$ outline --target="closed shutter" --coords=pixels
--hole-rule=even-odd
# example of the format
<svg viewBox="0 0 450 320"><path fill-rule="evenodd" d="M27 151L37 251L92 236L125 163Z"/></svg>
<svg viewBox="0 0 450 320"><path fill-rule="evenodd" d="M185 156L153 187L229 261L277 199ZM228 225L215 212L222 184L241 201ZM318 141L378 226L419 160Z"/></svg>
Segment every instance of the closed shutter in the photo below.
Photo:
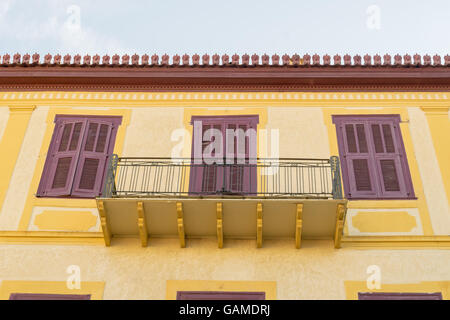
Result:
<svg viewBox="0 0 450 320"><path fill-rule="evenodd" d="M347 198L355 198L359 197L372 198L377 198L377 184L376 175L373 169L374 165L373 160L369 151L368 140L369 134L366 121L344 121L338 125L338 129L340 132L340 139L343 149L343 153L341 156L343 164L348 170L348 174L347 193Z"/></svg>
<svg viewBox="0 0 450 320"><path fill-rule="evenodd" d="M226 166L226 172L225 176L226 180L226 190L232 194L256 194L257 188L257 172L256 161L251 162L256 159L256 149L251 145L257 143L255 138L253 142L249 134L249 129L254 129L256 133L256 124L251 118L249 119L236 120L225 124L226 129L230 129L234 131L236 135L225 135L228 148L233 154L233 163ZM242 138L238 137L243 134ZM234 148L231 150L231 145Z"/></svg>
<svg viewBox="0 0 450 320"><path fill-rule="evenodd" d="M65 120L61 119L55 123L55 131L52 142L50 146L45 169L38 193L39 196L65 196L70 195L75 175L86 123L86 120Z"/></svg>
<svg viewBox="0 0 450 320"><path fill-rule="evenodd" d="M256 164L252 166L248 166L248 159L243 163L237 163L237 145L238 139L234 136L233 164L207 164L203 158L202 164L194 164L191 168L189 193L194 194L214 194L222 192L229 194L247 194L256 193ZM203 141L203 138L206 131L213 128L222 132L223 142L222 140L223 157L226 157L227 144L231 144L231 138L227 137L226 129L230 129L235 130L239 128L246 132L248 128L256 129L258 121L258 116L252 116L245 117L237 116L230 116L216 117L193 117L192 122L197 121L201 122L201 130L198 128L194 131L193 144L197 142L202 141L202 155L211 141ZM243 158L249 158L251 152L255 153L254 158L256 155L256 139L250 139L247 135L243 149ZM192 152L192 158L194 161L194 154L195 146L193 145ZM201 131L202 136L201 140L196 137ZM220 162L226 163L226 159ZM255 146L250 146L253 142ZM216 155L212 154L213 158Z"/></svg>
<svg viewBox="0 0 450 320"><path fill-rule="evenodd" d="M110 122L98 120L88 120L87 123L86 133L84 137L79 159L78 169L75 176L72 196L91 197L95 197L100 195L103 180L104 172L106 168L110 140L114 125Z"/></svg>
<svg viewBox="0 0 450 320"><path fill-rule="evenodd" d="M336 125L339 149L341 159L345 192L348 199L387 199L414 198L414 194L406 156L399 126L400 117L395 115L370 116L333 116L333 120Z"/></svg>
<svg viewBox="0 0 450 320"><path fill-rule="evenodd" d="M37 196L71 196L92 198L100 195L108 159L113 150L117 129L121 122L121 117L75 116L55 116L55 128L38 190Z"/></svg>
<svg viewBox="0 0 450 320"><path fill-rule="evenodd" d="M210 164L212 162L203 160L203 164L201 168L199 173L202 177L201 181L201 194L214 194L221 190L219 179L221 179L222 167L217 165L217 163ZM205 137L205 133L210 129L214 129L222 131L222 124L213 124L203 123L202 126L202 137ZM209 146L208 145L214 141L212 138L211 141L202 141L202 155L206 154L205 153L205 149ZM216 149L210 154L214 158L216 155Z"/></svg>
<svg viewBox="0 0 450 320"><path fill-rule="evenodd" d="M376 172L378 177L379 183L380 196L384 198L397 198L408 197L410 196L410 192L407 187L404 172L402 168L402 163L404 155L402 144L397 134L398 128L398 123L394 120L387 119L383 120L377 120L371 121L370 126L373 142L373 156L375 160Z"/></svg>

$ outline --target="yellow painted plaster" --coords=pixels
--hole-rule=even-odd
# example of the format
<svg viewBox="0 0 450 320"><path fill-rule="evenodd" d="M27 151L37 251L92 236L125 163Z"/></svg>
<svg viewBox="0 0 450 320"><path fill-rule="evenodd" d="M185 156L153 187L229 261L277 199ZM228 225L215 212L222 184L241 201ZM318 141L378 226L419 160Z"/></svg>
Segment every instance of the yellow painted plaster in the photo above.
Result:
<svg viewBox="0 0 450 320"><path fill-rule="evenodd" d="M9 107L10 114L4 133L0 141L0 148L1 152L0 163L0 213L5 198L10 181L22 144L28 125L32 113L36 106L30 106L17 106Z"/></svg>
<svg viewBox="0 0 450 320"><path fill-rule="evenodd" d="M121 155L124 143L126 130L130 120L131 110L123 109L99 110L95 109L93 110L88 108L84 109L64 108L51 108L48 114L46 124L46 130L38 160L35 169L32 181L29 188L24 210L19 223L18 231L26 231L29 225L33 207L38 206L60 207L62 206L84 208L82 207L92 208L96 208L96 203L94 199L69 199L47 198L45 199L34 197L37 190L46 158L48 149L54 129L54 119L57 114L84 115L122 116L122 123L118 129L114 150L114 153ZM75 222L74 228L82 222Z"/></svg>
<svg viewBox="0 0 450 320"><path fill-rule="evenodd" d="M439 165L447 197L448 203L450 207L450 130L449 107L422 107L421 109L425 112L429 126L433 142L434 147Z"/></svg>
<svg viewBox="0 0 450 320"><path fill-rule="evenodd" d="M410 215L405 211L380 211L366 212L357 212L357 214L352 217L352 226L362 232L411 232L411 230L417 226L415 217Z"/></svg>
<svg viewBox="0 0 450 320"><path fill-rule="evenodd" d="M368 276L366 272L368 266L377 264L382 272L382 283L417 283L423 281L450 281L450 250L424 250L420 248L405 250L391 250L384 247L373 250L363 250L352 248L334 249L333 240L302 240L302 249L295 249L292 239L278 240L265 240L263 249L256 249L254 239L244 240L227 240L227 245L222 249L217 249L217 239L190 239L187 248L180 248L178 238L169 239L151 238L148 247L143 248L139 238L116 238L111 247L79 245L46 245L40 244L0 245L0 271L0 279L5 280L24 280L57 281L66 280L67 276L66 270L69 265L77 265L81 268L81 281L105 281L104 299L167 299L167 280L193 280L257 282L261 281L276 282L276 299L346 299L344 280L366 280Z"/></svg>
<svg viewBox="0 0 450 320"><path fill-rule="evenodd" d="M91 295L91 300L102 300L105 283L103 282L80 282L80 289L69 289L65 281L20 281L2 280L0 288L0 300L8 300L12 293L50 294L56 294Z"/></svg>
<svg viewBox="0 0 450 320"><path fill-rule="evenodd" d="M358 300L358 292L374 292L397 293L434 293L438 292L442 293L442 297L445 301L450 299L450 281L430 281L414 283L400 284L386 284L382 283L380 289L375 289L371 290L367 288L367 284L366 281L344 281L346 296L347 300Z"/></svg>
<svg viewBox="0 0 450 320"><path fill-rule="evenodd" d="M19 224L19 230L27 230L33 205L48 206L54 205L60 207L96 208L94 200L38 199L33 196L37 188L53 126L53 116L58 113L79 114L128 114L128 120L132 108L160 106L165 107L201 108L212 109L228 108L307 107L337 108L343 110L348 107L361 109L360 113L384 113L393 109L402 114L403 120L406 107L418 106L438 108L450 105L450 95L446 92L318 92L158 92L147 93L137 92L48 92L2 92L0 96L5 104L11 106L33 105L50 106L49 118L44 141L27 198L26 205ZM116 153L122 148L120 136L125 134L126 116L119 130L116 146ZM433 234L430 225L422 216L425 234ZM419 203L413 207L423 206L417 184L414 182L415 191L419 198ZM328 133L336 134L329 118ZM349 206L355 205L368 208L364 205L351 202ZM427 216L426 208L420 211L421 215ZM331 146L336 141L335 137L329 139ZM336 153L337 148L330 148L330 154ZM398 206L389 201L388 207ZM411 172L415 164L410 163ZM412 172L413 178L417 175ZM129 110L123 109L125 105ZM355 109L350 112L355 114ZM409 138L404 135L404 140Z"/></svg>
<svg viewBox="0 0 450 320"><path fill-rule="evenodd" d="M419 236L415 235L409 236L395 236L397 235L389 236L382 235L380 236L344 236L341 241L344 247L355 247L369 249L381 248L398 249L412 249L416 248L427 249L441 249L446 250L450 249L450 236Z"/></svg>
<svg viewBox="0 0 450 320"><path fill-rule="evenodd" d="M34 225L38 227L38 229L43 230L71 231L75 231L86 232L97 224L97 216L93 215L91 211L61 211L47 210L35 216Z"/></svg>
<svg viewBox="0 0 450 320"><path fill-rule="evenodd" d="M222 291L245 292L266 292L266 300L276 300L276 281L224 281L202 280L168 280L166 283L166 300L176 300L177 291Z"/></svg>
<svg viewBox="0 0 450 320"><path fill-rule="evenodd" d="M332 115L356 114L360 115L369 114L399 114L401 118L400 128L404 144L414 189L417 200L357 200L349 201L348 208L364 208L368 209L373 208L372 204L379 208L398 208L409 202L408 207L418 208L424 232L424 235L433 235L433 230L431 225L431 221L417 163L410 133L408 126L409 117L407 108L391 107L383 108L323 108L324 121L328 130L330 149L331 154L339 154L336 131L335 125L332 122Z"/></svg>

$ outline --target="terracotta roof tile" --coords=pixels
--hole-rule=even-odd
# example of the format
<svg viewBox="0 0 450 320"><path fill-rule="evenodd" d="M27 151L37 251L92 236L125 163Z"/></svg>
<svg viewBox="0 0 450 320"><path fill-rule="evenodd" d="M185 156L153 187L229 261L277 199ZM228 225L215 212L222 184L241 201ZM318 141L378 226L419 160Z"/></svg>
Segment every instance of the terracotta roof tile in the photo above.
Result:
<svg viewBox="0 0 450 320"><path fill-rule="evenodd" d="M57 54L54 56L47 54L41 59L39 54L35 53L31 57L28 53L24 55L17 53L12 57L7 53L2 56L0 67L17 66L54 66L62 64L68 66L106 66L153 67L157 66L184 67L203 67L207 66L222 67L264 67L273 66L300 67L357 66L373 67L388 66L413 67L424 66L450 66L450 55L443 56L443 62L440 55L427 55L421 56L417 54L413 56L406 54L402 57L399 53L392 58L388 53L382 57L377 54L373 56L366 54L363 58L359 55L351 56L347 54L343 56L337 54L332 57L327 54L321 57L317 54L312 55L306 54L302 57L297 54L290 56L286 54L280 56L276 54L270 57L266 54L260 56L256 54L251 55L247 54L240 56L235 54L230 58L225 54L220 57L217 53L212 56L205 54L201 56L197 54L190 56L185 54L181 57L177 55L170 57L166 53L161 57L155 54L150 57L146 54L141 56L135 54L130 57L127 53L121 57L117 54L112 56L104 55L101 59L98 54L94 56L86 55L82 58L79 54L73 56L66 54L61 61L61 55Z"/></svg>

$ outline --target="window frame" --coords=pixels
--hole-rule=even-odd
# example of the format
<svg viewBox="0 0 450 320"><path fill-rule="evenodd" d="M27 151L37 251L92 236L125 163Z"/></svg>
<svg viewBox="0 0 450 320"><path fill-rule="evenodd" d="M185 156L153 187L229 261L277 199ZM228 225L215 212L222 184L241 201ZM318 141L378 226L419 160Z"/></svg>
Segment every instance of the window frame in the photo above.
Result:
<svg viewBox="0 0 450 320"><path fill-rule="evenodd" d="M348 200L416 200L405 147L400 127L401 118L399 114L379 114L375 115L365 114L358 114L356 115L332 115L332 123L335 124L339 155L341 159L342 177L345 195ZM350 153L347 146L345 129L342 128L347 124L355 125L363 123L366 135L366 141L368 150L366 158L368 159L369 176L373 181L374 190L365 194L360 190L356 196L352 191L355 187L354 183L350 180L355 177L354 173L347 163L346 157L350 155L353 158L358 158L361 153ZM387 124L390 123L394 144L398 149L395 153L395 157L386 153L377 154L375 151L375 145L372 134L371 129L372 124ZM400 191L389 195L384 189L384 177L377 163L378 159L392 157L395 163L398 159L399 169L402 172L397 172L397 178L399 185L403 187L405 191L403 196Z"/></svg>
<svg viewBox="0 0 450 320"><path fill-rule="evenodd" d="M441 292L427 293L421 293L415 292L411 293L405 292L358 292L358 300L443 300L442 294Z"/></svg>
<svg viewBox="0 0 450 320"><path fill-rule="evenodd" d="M177 291L176 300L266 300L266 293L264 292L226 291Z"/></svg>
<svg viewBox="0 0 450 320"><path fill-rule="evenodd" d="M9 300L49 300L53 301L58 300L91 300L91 294L53 294L31 293L11 293L9 297Z"/></svg>

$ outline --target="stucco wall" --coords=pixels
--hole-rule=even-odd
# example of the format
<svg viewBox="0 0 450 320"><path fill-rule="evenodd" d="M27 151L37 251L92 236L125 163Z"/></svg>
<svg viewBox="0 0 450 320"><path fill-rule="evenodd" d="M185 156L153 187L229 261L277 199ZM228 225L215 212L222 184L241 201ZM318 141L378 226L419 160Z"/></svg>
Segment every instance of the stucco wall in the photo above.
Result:
<svg viewBox="0 0 450 320"><path fill-rule="evenodd" d="M328 136L323 119L322 111L320 107L316 108L295 106L285 108L281 107L272 107L268 108L268 120L267 129L279 129L279 145L280 157L307 158L322 158L326 159L330 157L330 152L329 147Z"/></svg>
<svg viewBox="0 0 450 320"><path fill-rule="evenodd" d="M408 108L410 130L415 151L414 155L417 160L424 191L428 206L433 230L437 234L450 234L450 213L441 173L429 128L424 112L418 108ZM447 159L447 164L450 165L450 159Z"/></svg>
<svg viewBox="0 0 450 320"><path fill-rule="evenodd" d="M9 109L5 107L4 108L0 108L0 141L1 141L9 116Z"/></svg>
<svg viewBox="0 0 450 320"><path fill-rule="evenodd" d="M171 157L171 148L177 144L171 141L172 132L177 129L184 129L183 118L183 108L175 107L141 107L132 109L130 124L127 129L123 152L123 156L130 157Z"/></svg>
<svg viewBox="0 0 450 320"><path fill-rule="evenodd" d="M331 241L304 241L300 250L295 250L293 241L275 240L265 241L263 249L255 249L255 240L227 240L224 249L217 249L217 243L214 239L188 240L186 249L180 249L178 239L150 239L148 248L141 248L138 239L115 239L114 245L108 248L97 246L83 246L5 245L0 246L0 280L66 281L68 275L65 271L69 265L79 265L81 272L81 281L105 281L104 299L166 299L166 280L222 280L275 281L277 288L277 299L346 299L344 282L349 280L364 281L368 278L367 267L375 264L381 269L381 285L386 284L417 284L416 289L420 289L419 283L425 281L450 281L450 250L361 250L345 248L338 250L334 249Z"/></svg>
<svg viewBox="0 0 450 320"><path fill-rule="evenodd" d="M404 208L408 215L416 220L414 225L406 232L401 225L396 232L380 232L378 227L376 232L369 232L370 228L363 227L364 231L351 225L347 229L349 235L390 235L395 234L416 235L427 234L425 215L431 222L432 234L450 235L450 215L448 205L445 200L445 191L429 128L424 113L419 107L399 108L395 109L378 107L369 110L354 107L330 108L326 105L313 107L299 105L257 107L252 105L236 108L192 107L187 104L179 106L151 106L153 105L103 107L95 106L80 102L81 106L57 106L60 111L83 114L89 111L92 114L103 114L117 110L128 110L130 114L129 123L124 124L124 139L116 142L123 145L121 156L153 156L170 157L172 150L181 140L171 141L173 131L190 129L190 116L196 114L206 115L256 113L260 115L260 128L279 130L279 157L307 157L328 158L332 153L337 155L337 150L330 151L335 128L324 120L336 111L350 113L356 112L379 113L403 112L405 132L410 136L411 145L407 149L410 165L416 163L420 173L419 184L415 184L416 194L423 192L425 200L424 205L428 212L412 207ZM22 217L26 206L27 197L34 194L36 190L31 190L30 184L34 173L39 178L40 172L35 172L38 159L45 159L47 150L41 148L51 136L52 120L48 118L48 113L52 106L41 105L36 107L31 116L0 215L0 230L17 230L21 220L27 230L57 230L43 226L38 226L33 222L37 211L42 212L43 208L49 208L46 204L28 207L29 222ZM6 125L9 115L8 108L0 108L0 129ZM72 229L61 228L61 231L98 231L98 226L79 230L80 222L75 222ZM191 147L191 137L186 135L182 155L189 156ZM70 206L70 210L87 211L95 212L95 203L88 205L88 211L78 204ZM382 208L368 206L362 208L373 212L386 210L386 206ZM403 208L397 205L392 207L397 210ZM358 213L356 209L349 217ZM55 208L61 208L60 202ZM369 218L366 223L372 224ZM349 218L348 223L353 223Z"/></svg>
<svg viewBox="0 0 450 320"><path fill-rule="evenodd" d="M31 180L32 180L35 167L39 157L46 157L46 153L41 155L39 154L47 124L46 120L49 107L42 106L35 109L32 114L25 135L17 161L15 165L3 206L0 212L0 230L17 230L20 218L21 218L27 196L27 192L30 187Z"/></svg>

